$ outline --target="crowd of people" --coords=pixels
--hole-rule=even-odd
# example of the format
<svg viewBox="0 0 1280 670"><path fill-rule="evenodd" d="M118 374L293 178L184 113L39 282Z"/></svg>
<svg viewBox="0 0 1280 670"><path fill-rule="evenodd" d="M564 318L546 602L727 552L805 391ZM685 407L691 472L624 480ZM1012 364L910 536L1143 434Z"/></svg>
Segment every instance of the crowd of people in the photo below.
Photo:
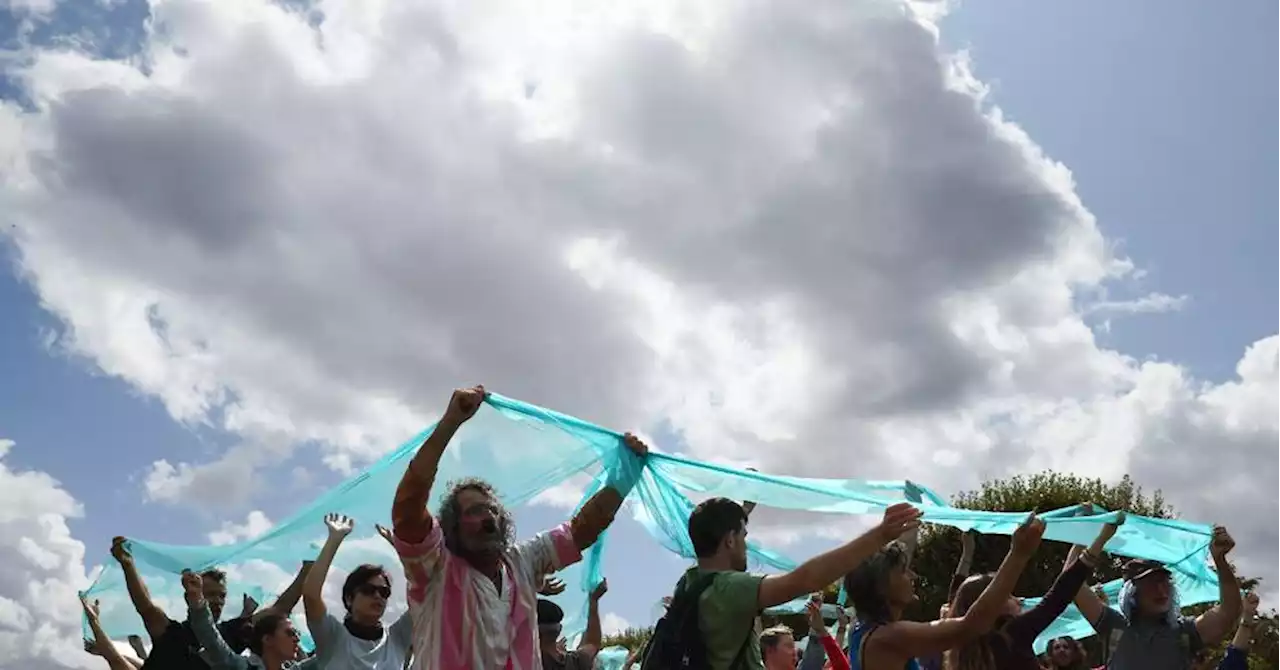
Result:
<svg viewBox="0 0 1280 670"><path fill-rule="evenodd" d="M1032 512L1013 534L1009 550L996 572L970 575L975 535L965 533L949 599L932 622L904 619L904 611L917 600L913 562L922 512L907 502L886 507L879 524L848 543L812 558L787 573L762 576L747 572L747 528L753 504L715 497L696 505L687 524L697 563L680 577L648 642L627 657L625 666L649 670L705 669L718 670L1079 670L1087 668L1083 647L1071 637L1053 640L1043 655L1035 654L1032 643L1073 603L1099 634L1106 668L1113 670L1201 670L1209 649L1235 632L1219 668L1244 670L1257 598L1242 594L1227 556L1235 544L1225 529L1216 527L1209 551L1220 583L1219 602L1197 617L1183 616L1170 568L1144 559L1127 562L1117 608L1088 585L1124 515L1104 527L1089 547L1073 547L1056 581L1037 605L1027 608L1011 592L1042 542L1045 524ZM324 517L329 536L314 561L304 562L290 586L265 609L246 597L238 616L221 621L228 593L226 574L215 569L181 574L187 613L180 623L153 602L123 538L115 538L111 552L122 568L128 593L151 641L149 652L140 637L129 638L137 657L121 653L101 630L96 602L82 602L93 637L84 644L116 670L408 670L586 670L595 666L602 642L599 602L608 590L603 581L590 593L586 630L572 651L562 641L563 610L548 598L565 590L553 575L579 561L611 523L634 482L635 472L623 466L609 470L606 485L562 525L518 543L512 517L488 482L474 478L452 483L435 516L427 510L439 463L456 431L477 412L485 397L483 386L455 391L442 418L410 462L395 492L390 528L375 527L397 552L406 582L408 610L392 622L384 622L394 576L382 565L361 565L348 573L341 590L342 612L330 612L322 593L333 559L356 522L338 513ZM808 597L808 631L761 626L762 610ZM825 618L820 592L842 582L850 608ZM300 599L314 652L303 654L299 634L289 616ZM643 461L649 450L630 433L622 440L632 456Z"/></svg>

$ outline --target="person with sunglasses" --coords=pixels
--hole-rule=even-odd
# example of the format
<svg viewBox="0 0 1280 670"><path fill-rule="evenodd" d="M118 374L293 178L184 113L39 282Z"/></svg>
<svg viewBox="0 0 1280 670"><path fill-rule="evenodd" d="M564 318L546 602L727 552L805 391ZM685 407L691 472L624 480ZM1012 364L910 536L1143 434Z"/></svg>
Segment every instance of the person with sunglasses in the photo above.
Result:
<svg viewBox="0 0 1280 670"><path fill-rule="evenodd" d="M402 670L412 644L412 621L407 611L388 627L383 626L382 621L392 592L389 572L380 565L361 565L352 570L343 584L342 599L346 612L342 620L329 613L322 597L323 586L333 559L340 545L355 526L351 518L337 514L327 514L324 520L328 531L328 537L303 585L302 597L308 627L316 646L315 655L319 667L329 670Z"/></svg>

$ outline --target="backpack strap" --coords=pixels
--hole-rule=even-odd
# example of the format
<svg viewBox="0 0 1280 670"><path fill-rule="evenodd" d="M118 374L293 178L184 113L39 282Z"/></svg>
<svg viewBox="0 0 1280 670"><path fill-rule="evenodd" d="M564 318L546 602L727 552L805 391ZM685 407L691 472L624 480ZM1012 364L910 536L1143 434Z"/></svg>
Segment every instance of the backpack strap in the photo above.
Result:
<svg viewBox="0 0 1280 670"><path fill-rule="evenodd" d="M688 614L685 610L687 603L698 604L700 598L716 579L716 573L696 576L694 580L689 580L687 574L681 577L677 583L672 600L667 610L659 620L654 632L646 642L641 653L639 667L646 668L645 661L649 660L653 645L660 639L659 628L664 630L668 627L682 625L683 621L672 617L672 610L680 610L682 615Z"/></svg>
<svg viewBox="0 0 1280 670"><path fill-rule="evenodd" d="M713 584L718 574L714 572L710 574L698 576L691 585L686 584L683 577L680 579L685 588L678 588L673 600L671 607L675 607L675 600L680 599L682 603L686 600L697 602L705 591Z"/></svg>
<svg viewBox="0 0 1280 670"><path fill-rule="evenodd" d="M739 650L729 666L730 670L734 670L740 667L748 648L750 647L751 637L754 633L755 623L759 615L757 613L757 617L753 617L748 624L747 633Z"/></svg>

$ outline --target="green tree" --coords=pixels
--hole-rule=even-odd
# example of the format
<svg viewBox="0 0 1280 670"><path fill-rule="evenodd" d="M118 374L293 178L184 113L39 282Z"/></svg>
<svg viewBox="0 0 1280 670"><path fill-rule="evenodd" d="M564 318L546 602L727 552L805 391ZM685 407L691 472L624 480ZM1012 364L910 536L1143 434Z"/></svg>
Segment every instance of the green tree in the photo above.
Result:
<svg viewBox="0 0 1280 670"><path fill-rule="evenodd" d="M643 647L647 642L653 631L652 627L646 628L629 628L619 633L611 635L605 636L602 641L603 647L618 646L634 651Z"/></svg>
<svg viewBox="0 0 1280 670"><path fill-rule="evenodd" d="M1146 493L1126 475L1118 484L1055 472L1042 473L986 482L976 491L964 492L954 497L952 504L961 508L989 511L1010 512L1037 510L1047 511L1085 502L1093 502L1109 510L1121 510L1154 518L1177 518L1159 490ZM905 614L910 618L923 621L934 619L947 599L949 585L960 555L960 532L948 527L926 525L922 530L914 565L919 578L916 588L921 600ZM1036 598L1046 593L1062 567L1070 545L1046 541L1021 576L1014 594ZM1276 614L1258 614L1251 669L1280 670L1280 662L1276 658ZM984 536L977 539L971 572L975 574L995 570L1008 552L1009 536ZM1100 583L1120 578L1124 557L1111 557L1097 568L1095 582ZM1097 638L1090 638L1084 643L1095 660L1100 654ZM1207 609L1207 604L1194 611Z"/></svg>
<svg viewBox="0 0 1280 670"><path fill-rule="evenodd" d="M985 482L978 491L964 492L954 497L952 504L960 508L999 512L1046 511L1090 501L1109 510L1121 510L1155 518L1174 518L1175 514L1158 490L1147 495L1127 476L1118 483L1109 484L1099 479L1089 479L1067 474L1045 472L1037 474ZM947 599L949 585L960 555L960 532L950 527L926 525L922 530L914 565L919 576L917 587L920 600L906 615L911 618L923 621L934 619ZM1030 597L1043 596L1061 570L1070 545L1047 541L1024 572L1015 590L1016 594ZM985 535L977 539L972 567L974 574L996 570L1008 550L1011 539L1007 536ZM1106 582L1121 576L1122 559L1114 559L1098 567L1097 582Z"/></svg>
<svg viewBox="0 0 1280 670"><path fill-rule="evenodd" d="M1036 474L986 482L976 491L965 492L953 497L953 505L963 508L990 511L1015 512L1036 509L1047 511L1085 502L1093 502L1109 510L1121 510L1154 518L1176 518L1176 513L1158 490L1146 493L1126 475L1118 484L1061 473L1043 472ZM960 532L948 527L927 525L922 529L914 566L918 575L917 590L921 600L905 614L910 618L922 621L935 619L946 600L948 588L961 551ZM1023 574L1015 590L1018 595L1036 597L1045 594L1061 570L1069 545L1046 541ZM1273 610L1256 616L1249 670L1280 670L1280 647L1277 640L1277 613ZM976 573L996 570L1009 548L1009 537L992 535L978 537L971 572ZM607 644L617 644L632 649L642 645L650 633L650 629L638 629L605 639ZM1098 568L1095 582L1100 583L1119 578L1124 559L1113 557ZM802 636L807 632L807 625L802 614L782 617L765 617L764 625L785 624ZM1097 660L1100 650L1095 636L1085 641L1092 657ZM835 583L824 594L824 600L832 604L836 601L839 585ZM1199 614L1211 605L1201 605L1184 610L1188 614ZM1258 580L1242 579L1242 587L1252 588ZM1229 639L1216 647L1215 656L1220 657Z"/></svg>

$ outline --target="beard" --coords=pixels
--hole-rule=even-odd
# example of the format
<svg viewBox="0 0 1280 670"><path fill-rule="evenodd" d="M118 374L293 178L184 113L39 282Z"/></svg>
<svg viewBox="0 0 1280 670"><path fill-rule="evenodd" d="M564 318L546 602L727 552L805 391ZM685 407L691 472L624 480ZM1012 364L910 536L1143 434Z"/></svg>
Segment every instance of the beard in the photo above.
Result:
<svg viewBox="0 0 1280 670"><path fill-rule="evenodd" d="M503 556L509 548L508 534L503 524L491 519L487 519L469 532L458 542L454 554L477 567L488 567Z"/></svg>

